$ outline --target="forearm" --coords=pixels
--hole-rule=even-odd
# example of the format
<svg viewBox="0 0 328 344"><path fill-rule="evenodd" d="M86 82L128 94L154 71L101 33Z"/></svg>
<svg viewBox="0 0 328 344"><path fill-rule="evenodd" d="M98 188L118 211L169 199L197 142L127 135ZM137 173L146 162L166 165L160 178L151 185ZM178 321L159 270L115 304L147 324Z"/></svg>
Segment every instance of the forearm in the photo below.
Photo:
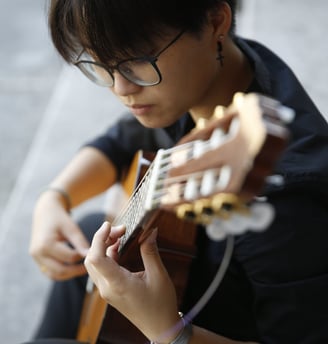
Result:
<svg viewBox="0 0 328 344"><path fill-rule="evenodd" d="M79 152L58 176L51 182L51 186L60 188L66 191L70 198L71 207L75 207L84 201L94 196L99 194L109 188L116 180L116 170L113 164L99 151L91 147L85 147L79 151Z"/></svg>

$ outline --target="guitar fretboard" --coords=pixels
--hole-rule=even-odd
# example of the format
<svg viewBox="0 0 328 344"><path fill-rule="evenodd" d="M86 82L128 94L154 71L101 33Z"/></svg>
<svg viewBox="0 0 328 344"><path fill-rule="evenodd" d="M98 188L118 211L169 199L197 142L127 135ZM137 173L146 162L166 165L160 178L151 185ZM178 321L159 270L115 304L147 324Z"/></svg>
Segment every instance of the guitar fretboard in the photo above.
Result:
<svg viewBox="0 0 328 344"><path fill-rule="evenodd" d="M120 252L135 230L139 226L147 211L145 206L147 194L149 187L153 166L151 165L140 183L130 198L126 206L117 217L113 220L113 225L121 225L123 224L126 228L125 234L121 238L119 249L119 253Z"/></svg>

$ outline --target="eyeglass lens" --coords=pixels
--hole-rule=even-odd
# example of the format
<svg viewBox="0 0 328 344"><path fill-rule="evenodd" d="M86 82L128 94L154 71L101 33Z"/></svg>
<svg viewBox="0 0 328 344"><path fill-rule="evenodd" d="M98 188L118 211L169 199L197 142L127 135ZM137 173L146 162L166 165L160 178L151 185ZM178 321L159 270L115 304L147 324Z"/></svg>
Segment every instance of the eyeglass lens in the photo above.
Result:
<svg viewBox="0 0 328 344"><path fill-rule="evenodd" d="M152 85L156 84L160 81L160 77L156 69L153 64L149 61L144 59L135 59L133 60L123 61L116 67L120 74L130 81L139 85L143 86L148 85ZM82 61L78 63L78 66L83 73L92 81L101 86L105 86L109 87L113 86L114 82L112 73L103 66L96 63L92 61L91 57L88 57L88 61ZM86 54L83 54L83 58L87 58Z"/></svg>
<svg viewBox="0 0 328 344"><path fill-rule="evenodd" d="M98 63L88 54L84 51L80 56L80 60L75 63L86 76L92 81L101 86L113 87L114 83L114 78L113 71L116 70L129 81L141 86L149 86L158 84L161 80L161 75L157 66L156 63L157 58L167 49L181 37L184 31L182 31L171 41L154 57L149 57L135 58L123 61L111 68Z"/></svg>

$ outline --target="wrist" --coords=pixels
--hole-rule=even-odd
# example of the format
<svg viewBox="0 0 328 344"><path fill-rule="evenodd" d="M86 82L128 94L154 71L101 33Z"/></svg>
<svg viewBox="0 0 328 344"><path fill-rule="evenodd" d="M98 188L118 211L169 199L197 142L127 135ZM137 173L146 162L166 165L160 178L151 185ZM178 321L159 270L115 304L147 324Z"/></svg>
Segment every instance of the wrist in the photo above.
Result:
<svg viewBox="0 0 328 344"><path fill-rule="evenodd" d="M165 343L166 344L188 344L191 338L193 332L192 323L186 320L181 312L179 312L179 314L181 318L182 326L181 324L181 329L175 339L174 339L168 343ZM164 343L151 341L150 344L164 344Z"/></svg>
<svg viewBox="0 0 328 344"><path fill-rule="evenodd" d="M70 212L72 207L72 205L71 198L69 194L64 188L50 185L46 187L45 187L41 193L41 195L45 195L46 194L50 195L51 194L55 196L60 202L67 212Z"/></svg>

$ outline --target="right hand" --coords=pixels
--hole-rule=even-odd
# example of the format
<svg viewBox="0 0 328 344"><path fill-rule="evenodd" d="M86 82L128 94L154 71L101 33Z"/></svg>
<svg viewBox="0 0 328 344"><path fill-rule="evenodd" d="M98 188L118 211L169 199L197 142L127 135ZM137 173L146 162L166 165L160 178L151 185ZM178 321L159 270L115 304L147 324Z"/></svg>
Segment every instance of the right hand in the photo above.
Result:
<svg viewBox="0 0 328 344"><path fill-rule="evenodd" d="M36 204L34 211L32 227L32 234L29 252L39 266L42 272L50 278L54 280L64 280L83 275L87 273L83 261L90 246L88 241L79 227L75 224L70 216L67 212L60 196L54 192L46 191L39 198Z"/></svg>

